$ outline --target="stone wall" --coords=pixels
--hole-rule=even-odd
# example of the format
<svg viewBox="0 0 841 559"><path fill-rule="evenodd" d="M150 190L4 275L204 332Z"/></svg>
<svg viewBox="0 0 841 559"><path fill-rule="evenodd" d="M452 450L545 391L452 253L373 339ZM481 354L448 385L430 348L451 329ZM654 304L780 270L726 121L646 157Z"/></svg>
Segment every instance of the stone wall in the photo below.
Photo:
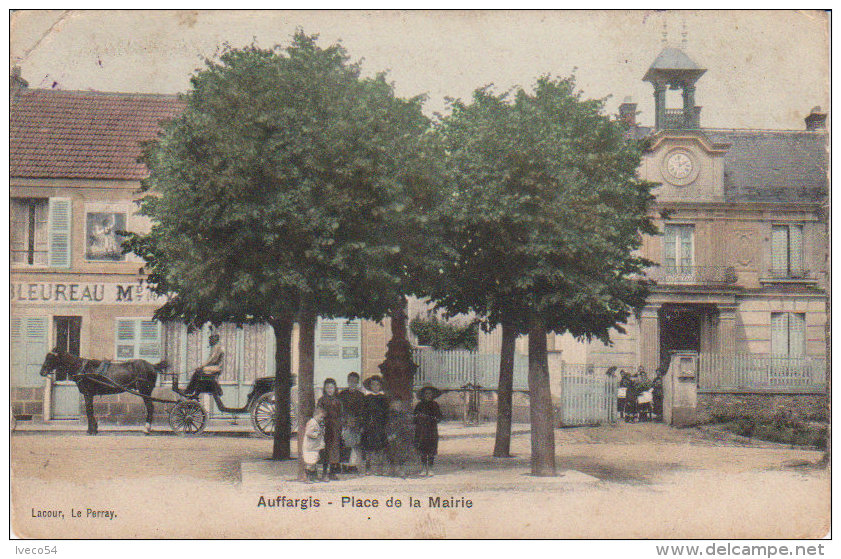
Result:
<svg viewBox="0 0 841 559"><path fill-rule="evenodd" d="M17 417L36 416L43 417L44 387L32 387L28 388L20 387L12 387L10 391L10 398L12 409L12 413Z"/></svg>
<svg viewBox="0 0 841 559"><path fill-rule="evenodd" d="M721 392L699 391L698 398L697 417L700 422L708 422L716 419L731 418L745 416L763 420L770 420L777 414L781 412L790 412L792 416L802 420L825 421L828 417L828 399L826 393L797 393Z"/></svg>

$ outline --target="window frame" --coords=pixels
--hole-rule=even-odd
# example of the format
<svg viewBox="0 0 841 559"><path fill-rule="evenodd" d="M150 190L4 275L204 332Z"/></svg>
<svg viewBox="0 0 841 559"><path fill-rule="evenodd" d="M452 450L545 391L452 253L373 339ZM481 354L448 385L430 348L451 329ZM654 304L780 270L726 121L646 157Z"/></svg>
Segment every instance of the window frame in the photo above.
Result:
<svg viewBox="0 0 841 559"><path fill-rule="evenodd" d="M695 249L695 223L689 222L670 222L663 225L662 244L661 265L667 273L690 273L696 268ZM666 241L667 236L666 231L670 228L679 229L684 228L690 230L690 236L689 240L690 250L688 270L681 262L682 258L682 237L679 235L675 235L675 265L671 268L666 262L666 248L668 244Z"/></svg>
<svg viewBox="0 0 841 559"><path fill-rule="evenodd" d="M770 313L770 326L771 330L770 339L771 344L770 349L770 355L773 357L786 358L798 358L805 357L807 353L807 331L806 312L775 311ZM775 332L774 327L775 317L781 317L785 317L786 326L785 330L786 340L786 353L775 352ZM801 336L800 346L800 353L792 353L793 338L792 333L793 316L799 316L801 328L800 332Z"/></svg>
<svg viewBox="0 0 841 559"><path fill-rule="evenodd" d="M25 204L28 213L23 224L26 230L23 234L24 242L27 246L24 251L12 251L12 238L13 225L18 222L10 218L10 267L18 269L50 268L50 225L49 221L51 198L42 196L12 196L10 200L10 211L13 204ZM38 215L32 216L31 209L39 202L43 204L42 236L41 245L44 250L37 250L39 244L38 237ZM22 252L26 255L25 262L11 260L13 252ZM43 252L44 262L35 262L35 255ZM28 262L30 255L32 257L33 263ZM34 238L30 234L30 230L35 233ZM35 221L30 221L31 216ZM33 246L30 251L29 245Z"/></svg>
<svg viewBox="0 0 841 559"><path fill-rule="evenodd" d="M123 317L114 317L114 359L118 361L127 361L137 359L150 360L145 356L141 355L140 350L140 346L142 342L141 335L141 322L154 322L157 327L156 344L157 342L157 355L151 359L161 360L164 352L163 337L163 323L150 317L139 317L133 316ZM132 357L121 357L119 352L120 346L130 345L124 341L122 344L119 335L119 324L124 321L134 321L134 339L132 343L133 349L133 353Z"/></svg>
<svg viewBox="0 0 841 559"><path fill-rule="evenodd" d="M805 278L808 274L805 264L805 223L790 222L782 223L771 223L770 246L770 257L768 269L771 277L791 279ZM775 252L774 231L780 229L784 229L786 233L786 243L785 252L783 256L785 261L785 270L781 270L775 267ZM800 233L799 261L800 269L795 269L793 265L792 238L791 232L793 228L799 229Z"/></svg>

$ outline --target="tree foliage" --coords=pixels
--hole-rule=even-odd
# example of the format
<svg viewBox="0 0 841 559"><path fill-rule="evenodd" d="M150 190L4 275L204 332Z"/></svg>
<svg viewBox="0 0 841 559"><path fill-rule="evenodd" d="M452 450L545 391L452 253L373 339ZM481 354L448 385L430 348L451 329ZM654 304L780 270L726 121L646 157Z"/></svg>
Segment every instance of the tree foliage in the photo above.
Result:
<svg viewBox="0 0 841 559"><path fill-rule="evenodd" d="M454 324L440 319L434 315L425 318L417 317L411 320L409 326L411 331L417 338L420 345L429 346L437 350L452 350L457 349L476 350L478 346L478 322L473 322L463 325Z"/></svg>
<svg viewBox="0 0 841 559"><path fill-rule="evenodd" d="M146 197L141 211L154 221L151 233L133 238L131 247L148 261L151 284L175 297L157 313L159 317L258 319L295 313L305 304L322 316L383 317L399 294L405 269L395 222L411 202L411 189L420 182L413 154L429 123L421 111L422 97L406 100L396 97L384 74L364 78L339 44L320 49L315 38L299 31L287 49L228 49L192 77L184 111L166 127L164 135L147 150L146 161L152 173L143 186L158 196Z"/></svg>
<svg viewBox="0 0 841 559"><path fill-rule="evenodd" d="M163 135L148 146L144 157L151 174L142 187L149 192L140 209L154 224L148 235L132 235L127 246L146 260L151 286L171 299L155 313L158 319L178 318L192 323L266 321L273 325L276 337L276 394L279 413L273 457L289 457L290 337L293 319L301 322L301 347L310 349L299 362L299 417L303 422L312 409L312 340L316 316L380 319L401 302L408 271L422 259L408 232L422 228L421 208L430 197L425 142L430 123L421 110L423 98L400 99L384 74L366 78L340 45L319 48L314 37L298 31L288 48L262 49L254 45L241 49L228 48L192 76L183 112L166 126Z"/></svg>
<svg viewBox="0 0 841 559"><path fill-rule="evenodd" d="M494 94L487 88L476 90L470 103L451 101L452 113L437 124L437 132L447 154L446 170L450 189L437 217L442 228L446 255L430 296L452 313L478 312L492 325L508 320L524 333L535 316L550 330L608 342L610 328L620 328L635 308L643 306L648 286L638 279L648 262L634 254L641 245L641 235L657 232L647 214L653 184L638 179L636 172L641 160L643 145L625 138L623 125L603 114L604 101L583 99L572 77L560 79L540 77L531 93L521 89L511 93Z"/></svg>

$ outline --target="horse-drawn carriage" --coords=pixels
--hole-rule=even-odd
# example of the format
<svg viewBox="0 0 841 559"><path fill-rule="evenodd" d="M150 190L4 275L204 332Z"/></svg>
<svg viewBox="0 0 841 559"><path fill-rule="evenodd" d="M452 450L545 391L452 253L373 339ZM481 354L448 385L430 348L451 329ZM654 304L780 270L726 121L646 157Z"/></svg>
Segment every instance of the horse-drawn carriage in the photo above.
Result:
<svg viewBox="0 0 841 559"><path fill-rule="evenodd" d="M40 373L43 377L58 371L75 382L85 400L89 434L96 434L98 426L93 411L93 396L126 392L143 398L147 410L146 433L150 433L153 414L153 402L171 404L168 411L170 427L178 434L194 435L202 432L207 425L208 414L201 402L201 395L209 394L220 412L235 414L249 412L254 430L261 436L272 437L275 430L275 408L274 377L257 377L243 407L228 407L222 399L223 391L218 379L221 372L207 373L198 370L194 371L187 386L182 390L179 385L179 372L167 372L167 364L163 361L154 365L140 359L121 362L113 362L81 358L62 351L57 348L47 354ZM171 388L176 396L174 400L152 397L159 376L171 376ZM291 422L294 430L295 422L293 405Z"/></svg>
<svg viewBox="0 0 841 559"><path fill-rule="evenodd" d="M272 437L275 429L275 398L273 377L262 377L256 379L247 397L245 405L240 407L229 407L222 400L223 391L218 379L220 373L209 374L195 370L185 390L179 387L179 373L163 374L172 377L171 389L180 397L169 411L169 424L175 432L191 435L201 433L207 425L208 414L199 400L203 394L210 394L218 410L224 413L236 414L248 412L251 418L253 429L263 437Z"/></svg>

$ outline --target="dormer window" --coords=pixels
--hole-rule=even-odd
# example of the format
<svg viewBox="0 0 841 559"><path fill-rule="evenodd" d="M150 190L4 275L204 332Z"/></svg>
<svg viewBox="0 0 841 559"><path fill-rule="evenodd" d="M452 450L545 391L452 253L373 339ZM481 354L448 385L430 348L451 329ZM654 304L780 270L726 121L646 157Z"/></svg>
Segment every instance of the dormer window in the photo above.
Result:
<svg viewBox="0 0 841 559"><path fill-rule="evenodd" d="M771 250L771 275L775 277L790 278L798 278L804 276L803 255L803 226L798 224L772 225Z"/></svg>

